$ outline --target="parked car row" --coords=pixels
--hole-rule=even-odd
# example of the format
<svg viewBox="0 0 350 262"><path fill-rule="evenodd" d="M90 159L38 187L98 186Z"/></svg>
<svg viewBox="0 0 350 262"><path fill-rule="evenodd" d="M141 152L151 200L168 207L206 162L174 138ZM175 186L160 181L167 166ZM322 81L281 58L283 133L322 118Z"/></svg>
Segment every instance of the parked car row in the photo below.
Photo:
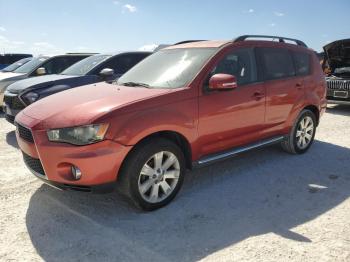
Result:
<svg viewBox="0 0 350 262"><path fill-rule="evenodd" d="M17 81L24 79L30 78L35 76L39 76L47 74L56 74L60 73L68 67L77 62L91 55L92 54L64 54L66 55L46 56L40 56L32 59L28 62L11 72L3 73L0 74L0 107L3 103L3 99L4 93L7 87L11 84Z"/></svg>
<svg viewBox="0 0 350 262"><path fill-rule="evenodd" d="M231 41L188 41L167 47L153 53L136 53L90 56L73 65L58 75L25 79L10 86L5 94L6 114L15 117L16 135L25 163L32 173L49 185L61 189L89 192L108 192L116 188L143 210L152 210L165 206L175 197L182 185L186 170L206 165L261 146L280 143L283 149L292 154L301 154L306 152L312 144L319 121L326 108L326 82L316 54L300 40L273 36L240 36ZM76 87L78 82L88 85ZM277 43L268 39L278 39ZM117 79L110 82L109 77ZM32 72L38 69L33 67Z"/></svg>
<svg viewBox="0 0 350 262"><path fill-rule="evenodd" d="M9 122L13 123L16 115L27 106L38 100L53 94L75 87L105 81L112 81L119 77L140 61L150 54L150 52L123 52L125 53L109 54L99 54L93 55L79 61L58 74L46 75L15 82L7 88L4 97L5 106L4 107L6 118ZM66 67L67 63L63 66Z"/></svg>

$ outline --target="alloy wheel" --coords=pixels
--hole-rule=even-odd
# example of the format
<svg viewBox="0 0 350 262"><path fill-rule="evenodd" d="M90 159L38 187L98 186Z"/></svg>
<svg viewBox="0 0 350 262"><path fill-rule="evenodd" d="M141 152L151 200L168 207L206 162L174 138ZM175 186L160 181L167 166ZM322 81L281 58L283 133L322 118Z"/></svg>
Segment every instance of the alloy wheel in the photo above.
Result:
<svg viewBox="0 0 350 262"><path fill-rule="evenodd" d="M149 158L143 166L139 175L138 184L138 188L139 192L144 200L150 203L158 203L162 201L172 194L179 180L180 172L180 165L179 161L176 156L172 153L167 151L160 151Z"/></svg>
<svg viewBox="0 0 350 262"><path fill-rule="evenodd" d="M307 148L312 141L314 133L314 123L313 119L309 116L304 116L306 117L302 118L298 125L296 133L296 143L299 149L303 149Z"/></svg>

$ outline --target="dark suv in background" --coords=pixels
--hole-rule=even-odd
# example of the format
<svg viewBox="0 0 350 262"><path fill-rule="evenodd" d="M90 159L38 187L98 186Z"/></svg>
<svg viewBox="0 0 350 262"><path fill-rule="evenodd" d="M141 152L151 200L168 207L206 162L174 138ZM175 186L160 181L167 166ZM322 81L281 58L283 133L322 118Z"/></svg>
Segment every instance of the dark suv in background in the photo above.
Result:
<svg viewBox="0 0 350 262"><path fill-rule="evenodd" d="M19 111L20 111L30 104L45 97L68 89L84 85L91 84L103 81L112 81L116 79L126 72L135 65L146 57L152 53L150 52L122 52L124 53L110 54L98 54L84 59L76 63L65 70L61 74L49 75L18 81L7 87L4 98L4 111L6 114L6 119L11 123L13 123L15 117Z"/></svg>
<svg viewBox="0 0 350 262"><path fill-rule="evenodd" d="M6 89L9 85L19 80L25 79L27 78L49 74L56 74L60 73L67 68L73 64L93 54L75 54L71 53L69 54L60 55L52 56L41 56L34 58L29 62L23 65L17 69L12 72L4 74L3 76L0 76L0 107L3 103L3 96Z"/></svg>
<svg viewBox="0 0 350 262"><path fill-rule="evenodd" d="M324 46L325 56L323 67L326 68L329 74L326 78L327 86L327 95L328 103L333 104L350 104L350 39L341 40L335 41Z"/></svg>
<svg viewBox="0 0 350 262"><path fill-rule="evenodd" d="M30 54L0 54L0 70L15 62L24 58L31 57L33 56Z"/></svg>

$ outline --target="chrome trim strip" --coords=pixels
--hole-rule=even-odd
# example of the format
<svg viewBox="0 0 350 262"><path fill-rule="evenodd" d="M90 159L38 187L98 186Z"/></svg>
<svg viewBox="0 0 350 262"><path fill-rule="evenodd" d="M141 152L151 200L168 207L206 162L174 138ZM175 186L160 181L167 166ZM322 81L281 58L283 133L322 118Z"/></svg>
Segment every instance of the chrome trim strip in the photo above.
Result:
<svg viewBox="0 0 350 262"><path fill-rule="evenodd" d="M350 105L350 101L331 100L328 99L327 102L327 104L333 104L346 105Z"/></svg>
<svg viewBox="0 0 350 262"><path fill-rule="evenodd" d="M284 136L281 136L270 139L261 141L257 143L242 147L236 148L230 151L228 151L224 153L214 155L205 157L197 161L196 165L203 165L208 164L208 163L217 161L234 156L240 153L244 152L257 148L268 145L280 142L284 140Z"/></svg>

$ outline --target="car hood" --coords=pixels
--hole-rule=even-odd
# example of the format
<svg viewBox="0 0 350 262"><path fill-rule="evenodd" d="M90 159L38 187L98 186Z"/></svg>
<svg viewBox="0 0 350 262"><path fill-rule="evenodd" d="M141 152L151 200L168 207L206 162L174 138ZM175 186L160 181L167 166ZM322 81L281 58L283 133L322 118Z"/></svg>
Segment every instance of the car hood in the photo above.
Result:
<svg viewBox="0 0 350 262"><path fill-rule="evenodd" d="M2 80L6 80L12 78L14 78L18 76L25 75L21 73L5 72L0 72L0 81Z"/></svg>
<svg viewBox="0 0 350 262"><path fill-rule="evenodd" d="M118 110L118 113L122 113L129 112L135 109L132 104L168 93L175 91L168 89L153 89L138 87L134 87L118 86L113 84L103 83L98 83L67 90L45 98L32 104L23 110L23 114L35 119L40 120L41 124L41 128L45 129L52 128L57 128L89 124L111 112Z"/></svg>
<svg viewBox="0 0 350 262"><path fill-rule="evenodd" d="M3 73L3 76L1 73L0 80L0 93L3 93L9 85L19 80L26 78L27 76L26 74L8 73Z"/></svg>
<svg viewBox="0 0 350 262"><path fill-rule="evenodd" d="M343 39L345 40L340 40L330 43L323 47L324 50L330 67L331 67L332 72L333 72L335 68L348 67L350 66L350 39Z"/></svg>
<svg viewBox="0 0 350 262"><path fill-rule="evenodd" d="M34 90L40 88L47 86L51 86L60 84L65 83L67 79L78 78L80 78L80 76L60 75L46 75L44 76L40 76L26 79L19 81L16 82L10 85L7 89L10 92L16 94L20 93L25 90L28 89Z"/></svg>

